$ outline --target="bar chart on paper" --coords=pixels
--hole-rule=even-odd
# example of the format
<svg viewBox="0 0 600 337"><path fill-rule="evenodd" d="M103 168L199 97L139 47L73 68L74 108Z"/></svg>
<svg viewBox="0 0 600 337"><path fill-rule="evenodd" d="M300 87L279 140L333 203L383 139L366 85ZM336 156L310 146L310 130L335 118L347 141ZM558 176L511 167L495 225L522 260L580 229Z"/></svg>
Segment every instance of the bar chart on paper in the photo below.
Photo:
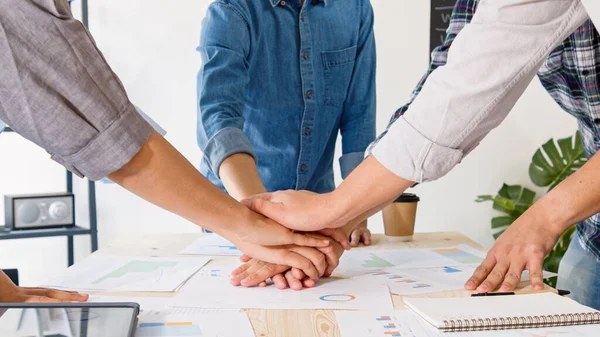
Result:
<svg viewBox="0 0 600 337"><path fill-rule="evenodd" d="M102 291L108 290L115 291L174 291L186 281L208 262L211 258L156 258L134 257L97 256L92 255L76 265L68 269L66 273L59 278L49 282L46 286L69 289L93 290Z"/></svg>
<svg viewBox="0 0 600 337"><path fill-rule="evenodd" d="M192 322L162 322L158 323L140 323L136 332L136 337L169 337L192 336L203 336L200 326L195 324Z"/></svg>

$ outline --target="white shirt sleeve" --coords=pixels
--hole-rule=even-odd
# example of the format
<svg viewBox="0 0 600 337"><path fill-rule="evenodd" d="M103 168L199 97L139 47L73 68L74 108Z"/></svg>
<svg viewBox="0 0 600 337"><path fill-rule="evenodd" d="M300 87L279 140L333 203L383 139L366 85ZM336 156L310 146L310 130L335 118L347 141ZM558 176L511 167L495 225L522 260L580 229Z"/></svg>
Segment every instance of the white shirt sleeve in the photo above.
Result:
<svg viewBox="0 0 600 337"><path fill-rule="evenodd" d="M587 13L579 0L481 0L472 21L457 36L449 51L447 64L432 72L419 95L405 114L390 129L388 133L373 150L373 154L380 163L397 175L410 181L425 182L437 179L446 174L461 161L463 157L473 150L490 131L501 123L527 87L550 52L588 18Z"/></svg>

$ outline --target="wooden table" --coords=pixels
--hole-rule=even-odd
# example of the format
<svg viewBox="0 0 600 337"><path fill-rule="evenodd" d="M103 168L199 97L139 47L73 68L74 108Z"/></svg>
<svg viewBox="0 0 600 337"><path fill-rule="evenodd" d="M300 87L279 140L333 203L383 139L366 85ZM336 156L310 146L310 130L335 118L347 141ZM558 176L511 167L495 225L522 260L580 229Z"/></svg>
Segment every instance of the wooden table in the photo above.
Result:
<svg viewBox="0 0 600 337"><path fill-rule="evenodd" d="M246 310L257 337L267 336L272 337L278 336L285 337L307 337L311 336L328 337L341 337L334 313L330 310L275 310L252 309ZM143 234L137 233L120 237L108 246L99 250L96 254L132 256L172 257L203 234ZM481 250L481 246L459 233L416 233L412 242L390 242L382 235L373 235L373 245L367 249L438 248L462 244L466 244ZM237 257L216 256L208 266L230 266L239 263ZM431 297L450 297L469 296L469 292L462 290L455 290L414 296ZM396 309L407 309L401 296L393 294L393 301ZM150 296L150 294L138 293L110 293L111 296ZM151 293L152 297L172 297L173 293ZM522 282L520 289L526 291L528 286L526 282ZM360 247L354 249L366 249Z"/></svg>

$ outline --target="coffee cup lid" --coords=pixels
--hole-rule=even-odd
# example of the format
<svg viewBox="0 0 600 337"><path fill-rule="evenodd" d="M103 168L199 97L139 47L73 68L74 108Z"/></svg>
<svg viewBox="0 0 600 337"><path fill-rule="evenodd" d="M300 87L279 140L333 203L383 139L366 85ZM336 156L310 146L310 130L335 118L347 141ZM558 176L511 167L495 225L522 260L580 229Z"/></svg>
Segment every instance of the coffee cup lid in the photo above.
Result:
<svg viewBox="0 0 600 337"><path fill-rule="evenodd" d="M410 193L404 193L398 197L394 202L399 203L407 203L418 202L421 200L420 199L416 194Z"/></svg>

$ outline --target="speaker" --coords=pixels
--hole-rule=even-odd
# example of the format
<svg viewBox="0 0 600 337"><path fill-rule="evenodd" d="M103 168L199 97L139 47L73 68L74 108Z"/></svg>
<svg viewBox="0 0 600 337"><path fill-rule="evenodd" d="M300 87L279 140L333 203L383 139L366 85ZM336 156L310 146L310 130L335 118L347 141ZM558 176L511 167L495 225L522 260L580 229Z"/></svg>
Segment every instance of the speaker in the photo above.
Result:
<svg viewBox="0 0 600 337"><path fill-rule="evenodd" d="M5 221L6 227L10 230L16 230L39 229L59 227L75 226L75 214L74 195L70 193L54 193L52 194L14 195L8 195L4 197L5 209Z"/></svg>

